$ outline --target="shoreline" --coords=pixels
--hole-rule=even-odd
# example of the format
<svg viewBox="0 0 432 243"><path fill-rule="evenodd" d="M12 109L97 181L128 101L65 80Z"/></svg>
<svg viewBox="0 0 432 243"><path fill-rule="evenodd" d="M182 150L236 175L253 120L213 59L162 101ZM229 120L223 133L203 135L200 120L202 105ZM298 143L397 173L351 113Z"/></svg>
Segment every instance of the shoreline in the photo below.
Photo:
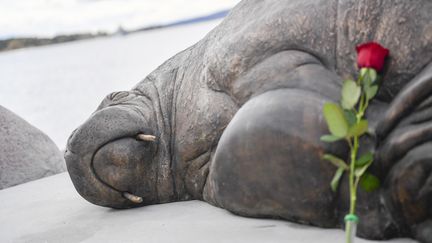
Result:
<svg viewBox="0 0 432 243"><path fill-rule="evenodd" d="M122 36L141 32L173 27L183 25L187 25L196 23L205 22L217 19L224 18L229 12L229 10L222 10L205 15L191 18L183 19L168 23L164 24L156 25L152 25L130 30L123 29L121 25L115 33L110 33L102 31L95 33L79 33L64 35L58 35L52 38L32 37L21 37L11 38L0 40L0 53L13 50L25 48L52 45L82 40L86 40L101 37L106 37L118 35Z"/></svg>

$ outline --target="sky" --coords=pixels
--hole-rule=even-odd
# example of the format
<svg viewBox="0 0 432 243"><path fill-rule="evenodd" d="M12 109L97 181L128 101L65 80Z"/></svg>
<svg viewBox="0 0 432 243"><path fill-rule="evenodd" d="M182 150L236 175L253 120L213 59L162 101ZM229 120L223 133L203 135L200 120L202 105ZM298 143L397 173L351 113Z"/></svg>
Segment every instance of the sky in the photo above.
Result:
<svg viewBox="0 0 432 243"><path fill-rule="evenodd" d="M92 32L103 31L112 32L116 30L121 26L126 29L133 29L145 26L161 24L180 19L194 17L232 8L240 0L0 0L0 39L15 37L33 36L42 37L52 37L59 34L68 34L82 32Z"/></svg>

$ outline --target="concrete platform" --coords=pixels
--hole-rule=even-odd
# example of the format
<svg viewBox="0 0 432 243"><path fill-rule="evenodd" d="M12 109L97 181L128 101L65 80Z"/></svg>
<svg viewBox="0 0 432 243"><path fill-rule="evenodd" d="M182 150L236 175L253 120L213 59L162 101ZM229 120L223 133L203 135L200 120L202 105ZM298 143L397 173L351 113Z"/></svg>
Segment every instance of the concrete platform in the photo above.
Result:
<svg viewBox="0 0 432 243"><path fill-rule="evenodd" d="M75 190L67 173L60 174L6 189L0 191L0 242L5 243L14 242L51 243L74 242L143 242L150 243L154 242L163 243L211 243L240 242L257 243L278 242L291 243L314 242L327 243L344 242L344 234L342 230L327 230L295 224L280 220L253 219L236 216L224 210L200 201L191 201L149 206L135 209L123 210L114 210L93 205L81 198ZM396 239L388 242L399 243L410 243L415 241L404 239ZM358 239L356 243L375 242Z"/></svg>

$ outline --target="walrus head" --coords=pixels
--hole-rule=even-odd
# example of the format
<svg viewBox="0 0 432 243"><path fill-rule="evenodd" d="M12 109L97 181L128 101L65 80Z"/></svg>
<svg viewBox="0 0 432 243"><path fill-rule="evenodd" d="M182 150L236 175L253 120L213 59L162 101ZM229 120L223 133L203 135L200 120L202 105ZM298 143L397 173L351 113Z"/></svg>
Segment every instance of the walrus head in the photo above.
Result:
<svg viewBox="0 0 432 243"><path fill-rule="evenodd" d="M158 201L157 185L157 170L156 155L158 148L158 129L153 114L153 109L149 98L134 91L116 92L107 96L98 108L87 121L73 132L68 141L65 157L69 173L73 183L80 195L92 203L113 208L126 208L140 206L154 203Z"/></svg>

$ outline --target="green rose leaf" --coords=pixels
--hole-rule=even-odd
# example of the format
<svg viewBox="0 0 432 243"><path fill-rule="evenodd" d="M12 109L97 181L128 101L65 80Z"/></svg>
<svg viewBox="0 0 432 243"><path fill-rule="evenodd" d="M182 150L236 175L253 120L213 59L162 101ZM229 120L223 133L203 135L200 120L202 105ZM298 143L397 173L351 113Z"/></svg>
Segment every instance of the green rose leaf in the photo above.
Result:
<svg viewBox="0 0 432 243"><path fill-rule="evenodd" d="M370 78L371 83L375 82L377 79L377 73L375 69L371 68L369 68L367 73L368 75L369 80Z"/></svg>
<svg viewBox="0 0 432 243"><path fill-rule="evenodd" d="M330 186L331 184L331 188L333 192L336 192L340 181L342 176L344 172L344 169L342 168L338 168L338 169L335 174L332 180Z"/></svg>
<svg viewBox="0 0 432 243"><path fill-rule="evenodd" d="M333 136L335 135L324 135L320 137L320 140L326 142L335 142L340 140L344 138Z"/></svg>
<svg viewBox="0 0 432 243"><path fill-rule="evenodd" d="M373 153L371 152L369 152L363 155L359 158L356 161L355 166L357 167L361 167L367 164L372 162L373 158Z"/></svg>
<svg viewBox="0 0 432 243"><path fill-rule="evenodd" d="M345 117L342 109L338 104L332 103L325 103L323 109L324 117L327 123L329 130L331 134L337 137L344 137L347 135L348 131L348 123Z"/></svg>
<svg viewBox="0 0 432 243"><path fill-rule="evenodd" d="M349 168L347 164L341 159L333 155L329 154L324 154L323 159L330 161L332 164L339 168L341 168L345 170L348 170Z"/></svg>
<svg viewBox="0 0 432 243"><path fill-rule="evenodd" d="M348 123L350 127L354 125L355 124L357 120L356 117L356 113L355 115L354 111L350 110L344 110L345 117L348 122Z"/></svg>
<svg viewBox="0 0 432 243"><path fill-rule="evenodd" d="M366 97L369 101L370 100L375 97L375 94L376 96L378 90L378 86L377 85L373 85L371 86L365 87L365 91Z"/></svg>
<svg viewBox="0 0 432 243"><path fill-rule="evenodd" d="M369 86L377 80L378 76L376 70L372 68L363 68L360 70L360 74L362 78L362 85L366 87Z"/></svg>
<svg viewBox="0 0 432 243"><path fill-rule="evenodd" d="M343 108L347 110L349 110L353 108L357 103L360 97L361 93L361 88L357 85L355 81L351 80L345 80L342 89L342 98L341 103Z"/></svg>
<svg viewBox="0 0 432 243"><path fill-rule="evenodd" d="M363 78L367 73L369 68L361 68L360 70L360 74Z"/></svg>
<svg viewBox="0 0 432 243"><path fill-rule="evenodd" d="M360 181L360 184L361 188L367 192L371 192L379 188L380 186L380 180L375 176L370 173L365 173L362 177Z"/></svg>
<svg viewBox="0 0 432 243"><path fill-rule="evenodd" d="M354 175L359 178L365 173L368 168L372 163L372 159L370 162L362 166L355 169L354 171Z"/></svg>
<svg viewBox="0 0 432 243"><path fill-rule="evenodd" d="M357 136L357 137L362 135L367 132L368 128L368 121L366 120L362 120L355 124L351 127L349 129L348 135L351 137Z"/></svg>

